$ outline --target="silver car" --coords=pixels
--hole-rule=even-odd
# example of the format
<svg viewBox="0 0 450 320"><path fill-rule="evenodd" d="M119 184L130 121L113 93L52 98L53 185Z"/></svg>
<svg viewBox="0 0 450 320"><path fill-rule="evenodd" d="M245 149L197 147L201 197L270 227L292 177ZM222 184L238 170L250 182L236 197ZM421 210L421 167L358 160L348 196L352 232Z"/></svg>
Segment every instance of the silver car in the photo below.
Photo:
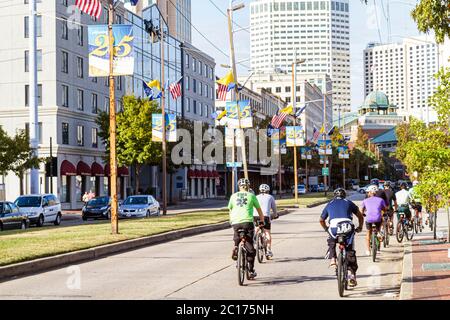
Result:
<svg viewBox="0 0 450 320"><path fill-rule="evenodd" d="M160 205L158 201L154 197L150 195L141 195L137 196L129 196L122 204L119 209L119 218L141 218L153 216L160 216Z"/></svg>

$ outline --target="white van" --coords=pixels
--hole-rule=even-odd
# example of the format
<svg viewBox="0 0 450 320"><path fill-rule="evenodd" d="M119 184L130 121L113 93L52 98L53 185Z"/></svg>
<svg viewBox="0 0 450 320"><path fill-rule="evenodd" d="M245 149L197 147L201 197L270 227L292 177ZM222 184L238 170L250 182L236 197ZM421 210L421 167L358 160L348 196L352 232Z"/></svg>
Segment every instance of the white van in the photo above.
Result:
<svg viewBox="0 0 450 320"><path fill-rule="evenodd" d="M61 205L57 197L51 194L45 194L41 195L27 195L21 196L16 199L15 203L19 208L21 213L26 213L30 221L30 225L35 225L39 227L43 226L44 223L52 223L55 225L60 225L61 221L62 214Z"/></svg>

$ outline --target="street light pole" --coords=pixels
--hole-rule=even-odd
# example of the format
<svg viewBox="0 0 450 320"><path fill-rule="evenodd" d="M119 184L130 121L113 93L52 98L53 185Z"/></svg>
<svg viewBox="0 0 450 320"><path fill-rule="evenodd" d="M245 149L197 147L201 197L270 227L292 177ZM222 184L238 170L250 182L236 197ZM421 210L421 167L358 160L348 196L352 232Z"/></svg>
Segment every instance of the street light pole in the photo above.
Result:
<svg viewBox="0 0 450 320"><path fill-rule="evenodd" d="M292 98L293 110L295 114L296 111L296 78L297 54L297 50L295 50L294 58L294 62L292 64ZM295 203L298 203L298 178L297 157L297 147L294 141L294 182ZM295 142L296 140L296 116L294 115L294 131L295 135L294 140Z"/></svg>
<svg viewBox="0 0 450 320"><path fill-rule="evenodd" d="M232 12L238 10L244 7L244 4L241 4L233 8L233 0L229 0L229 8L227 9L228 27L229 34L230 52L230 60L233 72L233 76L235 83L235 87L234 91L235 97L236 103L238 119L238 125L239 135L237 136L241 138L241 146L242 158L244 173L245 178L248 179L248 171L246 157L246 148L244 131L241 127L241 114L239 104L239 87L237 77L237 70L235 58L234 39L233 35L232 18Z"/></svg>
<svg viewBox="0 0 450 320"><path fill-rule="evenodd" d="M109 46L109 84L110 104L109 108L110 112L110 169L111 211L111 226L113 235L117 235L119 233L118 220L118 207L117 184L117 169L116 146L116 117L115 94L115 87L113 71L114 53L114 39L113 34L114 12L114 5L113 0L109 0L109 15L108 24Z"/></svg>
<svg viewBox="0 0 450 320"><path fill-rule="evenodd" d="M323 98L323 121L324 119L323 128L324 132L323 133L323 140L326 141L326 133L327 129L326 124L326 98L327 96L326 87L325 90ZM326 153L327 151L326 147L325 145L324 167L323 165L324 171L326 171L327 166L327 162L328 158ZM323 171L324 179L325 198L327 195L327 177Z"/></svg>
<svg viewBox="0 0 450 320"><path fill-rule="evenodd" d="M167 148L166 125L166 121L165 117L166 113L165 106L165 94L166 96L165 87L165 52L164 25L161 18L160 20L160 44L161 66L161 86L162 94L161 99L162 121L162 161L163 159L162 168L162 187L163 209L163 215L167 215Z"/></svg>
<svg viewBox="0 0 450 320"><path fill-rule="evenodd" d="M38 157L38 97L37 74L37 39L36 16L36 0L29 0L29 7L30 12L29 23L29 77L29 116L30 128L29 132L30 146L34 157ZM30 173L30 193L35 194L39 194L39 169L35 168L31 168Z"/></svg>

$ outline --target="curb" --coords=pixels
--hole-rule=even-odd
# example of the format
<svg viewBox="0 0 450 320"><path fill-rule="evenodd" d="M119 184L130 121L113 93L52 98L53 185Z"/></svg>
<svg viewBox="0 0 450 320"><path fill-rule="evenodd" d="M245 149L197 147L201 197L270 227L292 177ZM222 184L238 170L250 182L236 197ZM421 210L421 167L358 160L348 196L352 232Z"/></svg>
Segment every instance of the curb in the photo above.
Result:
<svg viewBox="0 0 450 320"><path fill-rule="evenodd" d="M412 272L413 274L412 267L412 243L404 243L404 252L403 263L401 283L400 294L400 300L411 300L413 295L413 277Z"/></svg>
<svg viewBox="0 0 450 320"><path fill-rule="evenodd" d="M43 258L33 260L6 266L0 267L0 282L8 281L18 277L21 277L47 271L65 266L98 259L108 256L137 249L183 238L209 232L218 231L231 228L230 224L227 220L226 222L189 228L181 230L173 231L157 235L142 238L134 239L87 249L59 255ZM288 210L279 211L279 216L289 214Z"/></svg>
<svg viewBox="0 0 450 320"><path fill-rule="evenodd" d="M306 208L312 208L325 204L326 204L332 199L327 199L329 200L325 200L315 203L311 204L306 206Z"/></svg>

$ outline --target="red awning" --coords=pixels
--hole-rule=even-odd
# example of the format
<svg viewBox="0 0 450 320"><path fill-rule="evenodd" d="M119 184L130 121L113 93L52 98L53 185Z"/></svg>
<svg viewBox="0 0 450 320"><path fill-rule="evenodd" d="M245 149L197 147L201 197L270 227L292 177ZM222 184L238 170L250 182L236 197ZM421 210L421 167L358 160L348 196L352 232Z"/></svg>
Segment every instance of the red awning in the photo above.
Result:
<svg viewBox="0 0 450 320"><path fill-rule="evenodd" d="M66 160L64 160L61 165L60 171L60 175L63 176L75 176L77 175L77 171L74 165L70 162Z"/></svg>
<svg viewBox="0 0 450 320"><path fill-rule="evenodd" d="M214 171L214 175L217 179L218 177L219 179L220 175L218 171Z"/></svg>
<svg viewBox="0 0 450 320"><path fill-rule="evenodd" d="M202 177L204 178L208 178L209 176L208 171L207 170L203 170L202 173Z"/></svg>
<svg viewBox="0 0 450 320"><path fill-rule="evenodd" d="M92 176L103 176L105 175L103 167L99 164L95 162L92 165L91 170Z"/></svg>
<svg viewBox="0 0 450 320"><path fill-rule="evenodd" d="M195 170L193 170L189 169L187 174L188 176L188 178L195 178Z"/></svg>
<svg viewBox="0 0 450 320"><path fill-rule="evenodd" d="M77 175L82 176L91 176L91 170L90 166L83 162L83 161L79 161L77 167Z"/></svg>
<svg viewBox="0 0 450 320"><path fill-rule="evenodd" d="M121 166L123 167L118 168L118 176L125 177L123 176L128 176L130 175L129 173L129 169L125 166Z"/></svg>
<svg viewBox="0 0 450 320"><path fill-rule="evenodd" d="M104 168L104 172L105 176L110 176L110 165L108 164L106 164Z"/></svg>
<svg viewBox="0 0 450 320"><path fill-rule="evenodd" d="M208 178L213 178L214 176L214 175L212 171L208 171L207 174L208 172Z"/></svg>
<svg viewBox="0 0 450 320"><path fill-rule="evenodd" d="M194 174L195 178L201 178L202 177L202 173L201 170L195 170Z"/></svg>

